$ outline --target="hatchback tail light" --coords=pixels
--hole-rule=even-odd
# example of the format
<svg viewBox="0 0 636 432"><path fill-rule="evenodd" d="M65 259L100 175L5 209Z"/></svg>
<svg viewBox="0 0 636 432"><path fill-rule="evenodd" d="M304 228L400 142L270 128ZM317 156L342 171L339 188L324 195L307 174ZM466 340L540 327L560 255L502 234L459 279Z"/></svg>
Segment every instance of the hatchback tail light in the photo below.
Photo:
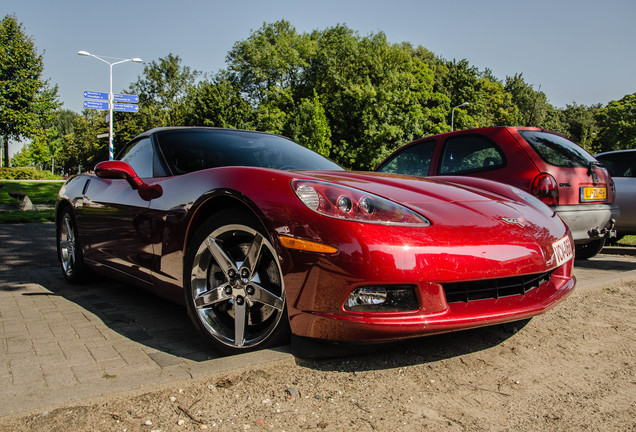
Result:
<svg viewBox="0 0 636 432"><path fill-rule="evenodd" d="M559 200L558 185L556 181L552 175L545 173L541 173L535 177L532 183L531 193L542 201L545 205L558 205Z"/></svg>

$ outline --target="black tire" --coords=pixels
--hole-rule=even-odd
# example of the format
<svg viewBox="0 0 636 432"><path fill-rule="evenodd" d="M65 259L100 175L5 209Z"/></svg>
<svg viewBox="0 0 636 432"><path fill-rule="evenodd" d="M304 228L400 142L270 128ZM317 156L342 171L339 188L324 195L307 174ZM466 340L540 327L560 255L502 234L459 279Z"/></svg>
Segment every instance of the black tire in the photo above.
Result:
<svg viewBox="0 0 636 432"><path fill-rule="evenodd" d="M587 243L575 246L575 260L586 260L595 256L601 251L605 243L605 239L598 239Z"/></svg>
<svg viewBox="0 0 636 432"><path fill-rule="evenodd" d="M253 217L234 211L222 211L209 218L196 232L186 252L183 280L186 306L189 315L195 326L221 354L236 354L281 345L289 340L289 328L282 271L276 252L264 231ZM237 320L240 315L243 319Z"/></svg>
<svg viewBox="0 0 636 432"><path fill-rule="evenodd" d="M74 216L70 208L63 209L57 224L57 245L58 257L64 278L70 283L79 283L84 281L88 272L83 260L83 255L79 241L77 227Z"/></svg>

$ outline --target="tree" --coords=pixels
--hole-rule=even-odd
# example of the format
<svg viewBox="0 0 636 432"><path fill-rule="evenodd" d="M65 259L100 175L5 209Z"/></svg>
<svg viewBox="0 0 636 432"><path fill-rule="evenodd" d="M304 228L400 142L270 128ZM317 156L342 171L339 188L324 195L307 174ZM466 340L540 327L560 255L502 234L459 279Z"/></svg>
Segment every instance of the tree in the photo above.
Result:
<svg viewBox="0 0 636 432"><path fill-rule="evenodd" d="M624 96L621 100L609 102L607 106L599 110L596 116L600 130L598 135L598 139L594 150L598 152L604 151L636 148L636 93Z"/></svg>
<svg viewBox="0 0 636 432"><path fill-rule="evenodd" d="M329 156L331 147L331 132L324 109L315 90L313 99L303 98L292 116L293 118L289 125L289 131L285 134L300 144L316 152L325 156Z"/></svg>
<svg viewBox="0 0 636 432"><path fill-rule="evenodd" d="M220 75L211 81L202 81L191 88L184 100L184 125L191 126L206 126L249 129L252 112L249 102L243 98L237 86L227 78Z"/></svg>
<svg viewBox="0 0 636 432"><path fill-rule="evenodd" d="M535 91L532 86L525 81L522 74L516 74L512 77L506 77L504 89L512 95L512 99L518 108L520 113L523 126L533 126L542 127L544 122L549 116L550 107L553 111L555 109L547 102L547 98L545 94L539 90Z"/></svg>
<svg viewBox="0 0 636 432"><path fill-rule="evenodd" d="M582 105L578 105L575 103L571 105L566 105L566 108L560 111L560 120L563 130L557 131L564 134L589 152L594 152L594 143L599 131L599 126L596 117L601 108L599 104L589 107Z"/></svg>
<svg viewBox="0 0 636 432"><path fill-rule="evenodd" d="M435 129L439 116L438 108L439 102L433 94L433 72L426 62L414 54L413 48L407 44L390 44L383 33L361 37L346 26L339 25L321 32L315 31L311 36L316 46L315 53L310 60L303 83L296 92L308 99L316 91L324 108L331 132L331 148L330 157L345 167L356 169L371 169L398 146Z"/></svg>
<svg viewBox="0 0 636 432"><path fill-rule="evenodd" d="M304 70L309 66L309 61L315 48L314 44L307 35L299 34L288 21L282 20L271 24L264 24L262 28L254 32L244 41L237 42L227 55L228 71L233 81L237 83L250 102L255 106L267 101L278 100L282 90L294 88L302 82ZM287 98L286 103L292 102Z"/></svg>
<svg viewBox="0 0 636 432"><path fill-rule="evenodd" d="M60 105L57 99L57 86L49 87L48 80L42 80L43 62L42 54L38 54L33 39L25 34L22 24L18 22L15 16L6 15L0 23L0 135L4 144L4 153L3 162L7 167L9 159L8 145L9 141L34 136L39 121L50 117L52 112Z"/></svg>
<svg viewBox="0 0 636 432"><path fill-rule="evenodd" d="M139 111L135 116L127 113L117 113L117 123L121 129L118 133L117 146L121 147L126 142L137 134L154 127L177 125L183 123L183 101L198 77L200 73L186 66L182 66L181 58L170 53L165 57L149 63L145 65L143 73L129 88L130 92L139 96Z"/></svg>
<svg viewBox="0 0 636 432"><path fill-rule="evenodd" d="M52 118L42 119L36 129L37 131L32 137L31 141L26 144L12 159L12 166L33 166L43 169L51 169L59 167L58 156L62 146L62 141L65 137L74 133L74 126L77 118L82 117L73 111L64 109L65 110L57 110L52 113Z"/></svg>
<svg viewBox="0 0 636 432"><path fill-rule="evenodd" d="M68 173L76 172L81 168L82 171L92 169L96 163L108 159L108 147L106 141L100 141L96 136L98 131L102 132L107 130L107 125L101 112L92 110L84 110L83 115L78 115L73 119L72 132L60 137L61 144L60 145L61 150L58 152L57 161L58 166Z"/></svg>

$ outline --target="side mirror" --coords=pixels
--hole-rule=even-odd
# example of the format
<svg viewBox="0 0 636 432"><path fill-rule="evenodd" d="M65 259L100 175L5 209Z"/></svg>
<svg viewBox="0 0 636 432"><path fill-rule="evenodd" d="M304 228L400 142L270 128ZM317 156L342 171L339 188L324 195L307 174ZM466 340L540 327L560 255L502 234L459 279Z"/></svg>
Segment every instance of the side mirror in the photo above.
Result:
<svg viewBox="0 0 636 432"><path fill-rule="evenodd" d="M95 173L99 178L110 179L125 179L134 190L138 190L140 197L144 200L148 201L160 197L163 192L161 186L157 184L149 185L143 182L138 176L134 170L127 162L119 161L104 161L97 164L94 169Z"/></svg>

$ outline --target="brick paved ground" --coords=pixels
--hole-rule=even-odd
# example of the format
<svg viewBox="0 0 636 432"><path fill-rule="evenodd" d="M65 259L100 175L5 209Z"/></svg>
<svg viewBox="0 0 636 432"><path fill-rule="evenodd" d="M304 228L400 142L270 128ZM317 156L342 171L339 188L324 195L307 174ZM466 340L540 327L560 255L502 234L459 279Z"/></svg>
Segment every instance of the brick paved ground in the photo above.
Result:
<svg viewBox="0 0 636 432"><path fill-rule="evenodd" d="M64 281L56 260L54 224L0 225L0 416L31 407L37 407L79 397L106 394L113 391L144 386L170 379L185 378L242 362L235 358L218 359L193 328L183 307L168 302L138 289L108 280L100 280L84 285L69 285ZM277 358L285 353L267 352L265 358Z"/></svg>
<svg viewBox="0 0 636 432"><path fill-rule="evenodd" d="M0 416L55 406L91 397L111 394L118 391L137 389L244 366L280 360L294 361L287 349L269 350L233 357L217 358L193 329L183 307L169 303L138 289L108 280L101 279L85 285L68 285L63 279L56 260L54 223L42 224L0 225ZM592 260L576 266L575 273L579 280L578 289L615 278L617 274L636 279L636 257L600 255Z"/></svg>

